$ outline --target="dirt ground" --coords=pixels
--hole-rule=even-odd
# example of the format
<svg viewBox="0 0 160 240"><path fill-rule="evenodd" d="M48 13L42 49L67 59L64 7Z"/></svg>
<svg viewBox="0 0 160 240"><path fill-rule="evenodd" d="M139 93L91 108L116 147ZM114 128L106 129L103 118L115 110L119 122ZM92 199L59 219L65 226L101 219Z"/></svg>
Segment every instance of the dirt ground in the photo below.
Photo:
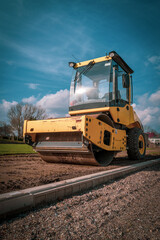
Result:
<svg viewBox="0 0 160 240"><path fill-rule="evenodd" d="M81 240L79 239L88 240L160 240L160 196L159 192L160 186L160 164L159 164L138 172L117 180L109 182L89 191L73 196L62 201L21 214L14 218L6 220L0 224L0 239L7 240Z"/></svg>
<svg viewBox="0 0 160 240"><path fill-rule="evenodd" d="M110 165L106 167L86 166L82 165L64 164L59 164L47 163L42 160L39 156L35 154L23 155L10 155L0 156L0 194L8 192L27 188L59 181L89 174L101 171L112 169L119 167L124 166L131 164L137 163L140 161L128 161L127 158L126 152L121 152L123 153L119 153ZM145 160L153 159L156 158L160 158L160 148L154 148L151 150L147 150L147 154Z"/></svg>

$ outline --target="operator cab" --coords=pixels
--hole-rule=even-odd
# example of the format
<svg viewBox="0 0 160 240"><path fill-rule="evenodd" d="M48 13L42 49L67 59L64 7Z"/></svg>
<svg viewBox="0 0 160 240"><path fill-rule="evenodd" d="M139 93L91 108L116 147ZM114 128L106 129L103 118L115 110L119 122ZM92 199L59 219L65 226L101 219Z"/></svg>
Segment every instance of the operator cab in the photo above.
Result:
<svg viewBox="0 0 160 240"><path fill-rule="evenodd" d="M116 52L111 52L108 56L89 61L85 64L81 63L74 65L73 77L72 78L70 90L70 103L69 110L72 111L87 109L97 108L101 108L115 106L123 107L127 104L130 104L132 101L132 78L130 74L133 72L120 56Z"/></svg>

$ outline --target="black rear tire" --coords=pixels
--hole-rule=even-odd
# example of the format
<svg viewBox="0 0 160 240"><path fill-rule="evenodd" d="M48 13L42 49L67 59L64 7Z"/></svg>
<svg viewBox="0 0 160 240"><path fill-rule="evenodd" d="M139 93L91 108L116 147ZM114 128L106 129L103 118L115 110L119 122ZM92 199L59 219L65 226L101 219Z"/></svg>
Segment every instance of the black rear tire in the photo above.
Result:
<svg viewBox="0 0 160 240"><path fill-rule="evenodd" d="M144 159L146 151L146 142L144 132L143 133L142 129L136 128L132 128L134 129L129 129L127 132L128 138L127 142L128 150L127 148L128 158L131 160L140 160Z"/></svg>

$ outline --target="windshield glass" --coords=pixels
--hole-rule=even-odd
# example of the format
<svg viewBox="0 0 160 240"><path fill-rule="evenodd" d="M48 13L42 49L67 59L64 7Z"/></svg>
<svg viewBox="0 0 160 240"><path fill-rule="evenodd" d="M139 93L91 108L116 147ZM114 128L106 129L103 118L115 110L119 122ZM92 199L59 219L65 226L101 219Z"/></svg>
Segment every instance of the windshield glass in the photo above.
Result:
<svg viewBox="0 0 160 240"><path fill-rule="evenodd" d="M90 63L90 65L84 66L74 70L71 84L70 95L70 106L73 106L87 103L104 102L108 102L110 99L109 89L110 75L111 61L102 61L104 62L94 63Z"/></svg>

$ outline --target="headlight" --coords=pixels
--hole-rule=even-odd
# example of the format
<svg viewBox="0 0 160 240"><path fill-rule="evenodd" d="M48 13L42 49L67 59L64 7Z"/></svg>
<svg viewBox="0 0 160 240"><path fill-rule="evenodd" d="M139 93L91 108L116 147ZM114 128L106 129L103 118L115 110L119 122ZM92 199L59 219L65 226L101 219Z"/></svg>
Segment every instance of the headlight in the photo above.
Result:
<svg viewBox="0 0 160 240"><path fill-rule="evenodd" d="M75 62L69 62L69 67L73 67L77 64Z"/></svg>

